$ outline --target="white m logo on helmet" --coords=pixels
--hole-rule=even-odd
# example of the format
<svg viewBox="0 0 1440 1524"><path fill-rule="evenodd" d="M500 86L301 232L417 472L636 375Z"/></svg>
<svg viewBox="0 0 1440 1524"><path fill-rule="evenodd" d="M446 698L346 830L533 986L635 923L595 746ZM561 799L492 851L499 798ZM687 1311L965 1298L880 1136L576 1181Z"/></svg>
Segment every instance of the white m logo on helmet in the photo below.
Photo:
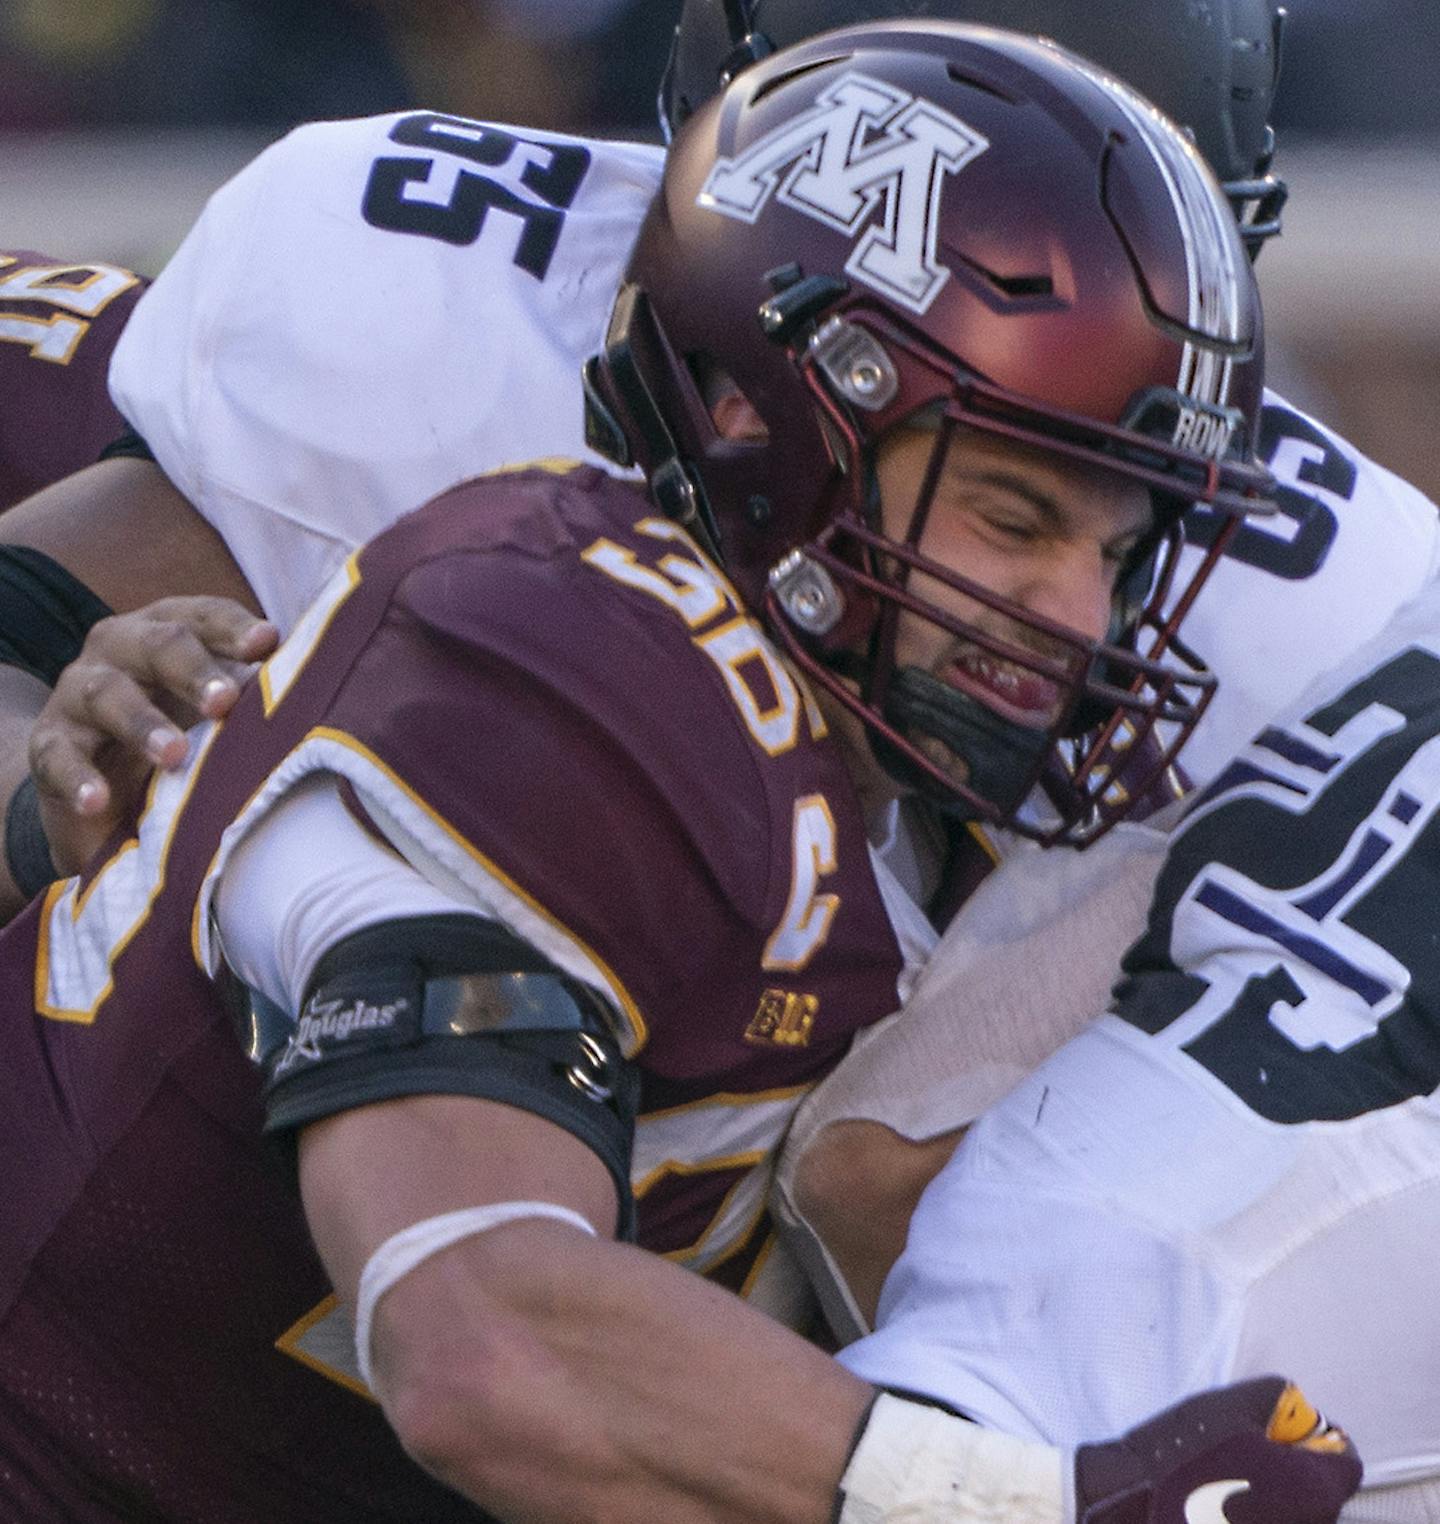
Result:
<svg viewBox="0 0 1440 1524"><path fill-rule="evenodd" d="M853 71L821 93L815 107L761 139L739 157L716 162L698 199L699 205L752 224L773 194L784 204L852 237L870 222L844 267L847 273L915 312L923 315L951 273L935 259L939 203L944 176L960 169L990 146L987 139L935 104Z"/></svg>

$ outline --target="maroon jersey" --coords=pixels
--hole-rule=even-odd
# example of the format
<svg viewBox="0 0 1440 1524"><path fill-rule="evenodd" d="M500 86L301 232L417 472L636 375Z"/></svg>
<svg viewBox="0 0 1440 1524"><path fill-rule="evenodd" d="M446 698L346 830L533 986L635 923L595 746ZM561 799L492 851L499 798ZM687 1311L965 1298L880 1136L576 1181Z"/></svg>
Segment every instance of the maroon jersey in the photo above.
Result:
<svg viewBox="0 0 1440 1524"><path fill-rule="evenodd" d="M409 1465L348 1369L348 1321L334 1315L287 1174L259 1137L258 1081L201 967L212 958L207 897L235 837L299 776L318 769L343 775L386 830L568 970L607 993L644 1086L634 1165L642 1244L739 1281L759 1257L765 1174L780 1132L801 1095L842 1056L855 1030L893 1010L901 962L849 781L813 703L697 548L630 488L585 471L500 478L461 486L389 530L347 566L183 775L158 780L133 838L77 884L58 885L0 938L0 996L18 1016L0 1031L0 1164L13 1187L0 1210L0 1515L33 1521L408 1521L476 1517Z"/></svg>
<svg viewBox="0 0 1440 1524"><path fill-rule="evenodd" d="M24 250L0 253L0 510L98 458L101 450L124 432L126 426L110 400L106 386L110 355L145 283L131 272L106 264L67 264Z"/></svg>

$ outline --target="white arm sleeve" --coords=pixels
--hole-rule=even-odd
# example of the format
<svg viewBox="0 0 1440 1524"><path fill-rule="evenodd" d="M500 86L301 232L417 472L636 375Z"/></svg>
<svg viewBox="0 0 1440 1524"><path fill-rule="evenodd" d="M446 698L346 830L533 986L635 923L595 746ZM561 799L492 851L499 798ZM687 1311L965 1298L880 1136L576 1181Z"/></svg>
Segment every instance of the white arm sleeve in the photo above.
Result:
<svg viewBox="0 0 1440 1524"><path fill-rule="evenodd" d="M484 914L473 905L434 887L416 870L366 832L342 804L332 775L315 775L298 784L252 828L230 856L214 900L214 911L227 960L239 979L289 1012L298 1011L313 969L327 950L365 927L392 919L458 912Z"/></svg>

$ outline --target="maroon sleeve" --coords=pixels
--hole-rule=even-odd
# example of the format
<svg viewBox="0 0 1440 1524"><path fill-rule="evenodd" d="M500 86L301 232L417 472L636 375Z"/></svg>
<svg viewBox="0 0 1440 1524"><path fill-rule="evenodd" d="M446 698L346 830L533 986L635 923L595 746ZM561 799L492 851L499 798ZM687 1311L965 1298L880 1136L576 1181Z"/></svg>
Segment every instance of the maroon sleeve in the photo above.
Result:
<svg viewBox="0 0 1440 1524"><path fill-rule="evenodd" d="M0 511L52 482L98 459L101 451L127 428L108 396L107 379L110 356L145 283L128 271L104 264L67 264L29 250L0 252Z"/></svg>

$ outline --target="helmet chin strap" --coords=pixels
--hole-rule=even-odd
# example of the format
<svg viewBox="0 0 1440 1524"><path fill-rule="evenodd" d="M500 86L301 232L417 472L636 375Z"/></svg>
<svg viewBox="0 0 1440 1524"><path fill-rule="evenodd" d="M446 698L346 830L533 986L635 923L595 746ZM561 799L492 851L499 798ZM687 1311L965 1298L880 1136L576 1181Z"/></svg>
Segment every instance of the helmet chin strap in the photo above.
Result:
<svg viewBox="0 0 1440 1524"><path fill-rule="evenodd" d="M888 685L884 706L885 719L903 734L922 735L937 740L956 754L967 766L966 785L1007 814L1019 805L1021 792L1038 771L1052 740L1047 732L1016 725L922 669L907 665L897 670ZM901 752L875 730L869 730L871 748L882 767L900 783L931 792L929 782ZM980 813L955 799L944 800L945 811L963 819L978 818Z"/></svg>

